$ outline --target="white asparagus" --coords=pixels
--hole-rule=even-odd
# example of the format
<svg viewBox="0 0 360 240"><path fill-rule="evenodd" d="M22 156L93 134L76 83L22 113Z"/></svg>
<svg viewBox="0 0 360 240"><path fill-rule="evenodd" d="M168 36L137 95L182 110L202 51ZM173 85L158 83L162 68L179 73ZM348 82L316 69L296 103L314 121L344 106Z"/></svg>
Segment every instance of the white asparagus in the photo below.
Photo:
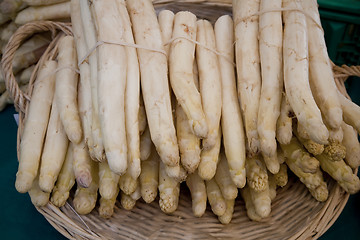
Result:
<svg viewBox="0 0 360 240"><path fill-rule="evenodd" d="M190 174L189 175L186 180L186 184L188 187L190 191L192 200L192 211L195 217L201 217L205 212L207 203L207 199L206 186L204 181L198 174L196 170L194 173Z"/></svg>
<svg viewBox="0 0 360 240"><path fill-rule="evenodd" d="M254 221L260 221L261 219L261 217L256 213L253 201L252 200L249 186L246 185L245 187L240 190L241 195L245 203L246 211L247 209L247 214L250 219Z"/></svg>
<svg viewBox="0 0 360 240"><path fill-rule="evenodd" d="M199 43L196 47L196 58L199 74L200 91L203 108L208 128L208 135L203 139L202 144L203 149L209 150L216 145L220 123L222 102L221 77L217 55L213 52L203 47L205 46L211 49L216 49L215 36L214 30L210 22L206 20L197 20L197 29L196 38Z"/></svg>
<svg viewBox="0 0 360 240"><path fill-rule="evenodd" d="M119 186L122 191L123 192L128 195L130 195L135 192L136 188L137 188L139 183L138 183L137 179L132 178L132 177L129 172L127 172L121 176L119 180Z"/></svg>
<svg viewBox="0 0 360 240"><path fill-rule="evenodd" d="M263 162L260 155L253 155L255 156L251 156L247 157L246 162L247 186L248 184L249 188L253 189L256 191L264 191L268 182L268 176L265 164Z"/></svg>
<svg viewBox="0 0 360 240"><path fill-rule="evenodd" d="M223 137L224 147L230 171L230 176L237 187L241 188L245 186L246 180L245 159L246 161L245 136L243 124L240 107L236 91L236 79L234 65L228 60L234 60L234 46L233 48L234 36L233 23L231 17L227 16L222 16L216 21L214 29L215 33L217 50L227 58L218 55L221 75L222 93L222 102L224 103L222 107L221 122Z"/></svg>
<svg viewBox="0 0 360 240"><path fill-rule="evenodd" d="M120 176L112 172L107 162L100 162L99 165L99 192L102 198L111 199L116 193L118 186Z"/></svg>
<svg viewBox="0 0 360 240"><path fill-rule="evenodd" d="M298 140L299 140L309 153L314 154L312 155L317 155L321 154L324 150L324 145L316 143L310 139L308 139L308 135L304 132L303 133L302 129L299 124L297 127L295 125L293 131ZM290 142L289 143L290 145Z"/></svg>
<svg viewBox="0 0 360 240"><path fill-rule="evenodd" d="M311 16L306 18L307 31L308 35L309 59L309 66L310 86L315 100L323 115L325 123L329 125L332 129L336 129L340 128L342 121L342 112L341 105L338 98L336 85L334 79L332 68L328 54L324 36L324 31L321 27L320 16L318 10L318 5L316 0L310 0L301 2L304 12Z"/></svg>
<svg viewBox="0 0 360 240"><path fill-rule="evenodd" d="M180 153L181 166L190 174L194 172L197 169L200 162L200 155L201 151L200 146L201 143L199 138L194 134L188 121L188 119L185 113L179 104L177 102L175 112L177 136ZM199 86L198 71L196 61L194 61L193 68L193 75L195 84L198 90Z"/></svg>
<svg viewBox="0 0 360 240"><path fill-rule="evenodd" d="M225 200L222 195L219 187L214 179L212 179L206 181L206 191L209 203L214 214L218 216L222 216L225 213L226 209L226 204Z"/></svg>
<svg viewBox="0 0 360 240"><path fill-rule="evenodd" d="M180 104L188 119L189 124L194 134L201 138L206 138L208 131L207 123L202 105L202 99L194 81L193 70L193 64L195 56L195 45L196 44L186 39L196 40L197 31L196 20L196 16L190 12L180 11L175 16L172 38L175 39L171 44L169 62L170 83L173 91L179 104Z"/></svg>
<svg viewBox="0 0 360 240"><path fill-rule="evenodd" d="M124 209L129 210L133 209L136 204L136 201L135 200L131 198L131 196L124 194L126 193L121 192L121 201L120 199L121 204Z"/></svg>
<svg viewBox="0 0 360 240"><path fill-rule="evenodd" d="M95 208L97 197L97 192L93 192L93 191L90 192L88 188L84 188L78 185L74 195L73 204L75 211L79 214L84 215L88 214ZM102 197L100 200L100 205L101 203ZM100 212L100 207L99 210Z"/></svg>
<svg viewBox="0 0 360 240"><path fill-rule="evenodd" d="M178 205L180 190L180 183L173 178L168 176L165 170L165 164L161 161L159 165L159 183L158 187L159 191L159 205L162 211L166 213L171 213L175 211L177 209Z"/></svg>
<svg viewBox="0 0 360 240"><path fill-rule="evenodd" d="M10 38L14 33L17 29L18 28L16 24L12 21L10 23L5 26L7 27L1 28L1 33L0 40L6 43L8 43L8 42Z"/></svg>
<svg viewBox="0 0 360 240"><path fill-rule="evenodd" d="M247 139L247 147L251 154L255 154L259 151L260 145L257 127L258 117L258 113L260 98L261 80L260 63L258 39L258 16L247 17L259 11L260 0L233 0L233 11L235 35L235 45L236 61L238 94L242 111Z"/></svg>
<svg viewBox="0 0 360 240"><path fill-rule="evenodd" d="M340 102L342 107L343 113L344 122L350 125L357 130L358 133L360 133L360 107L353 102L349 99L348 99L338 91L338 94Z"/></svg>
<svg viewBox="0 0 360 240"><path fill-rule="evenodd" d="M325 146L323 153L324 154L328 156L330 160L334 161L338 161L343 160L346 156L346 148L341 143L331 142L330 144Z"/></svg>
<svg viewBox="0 0 360 240"><path fill-rule="evenodd" d="M157 195L157 192L159 180L159 164L160 158L157 153L155 149L154 147L149 158L147 161L143 161L141 162L141 166L142 170L139 177L141 190L141 195L143 199L146 203L149 203L154 201Z"/></svg>
<svg viewBox="0 0 360 240"><path fill-rule="evenodd" d="M2 14L9 15L13 15L15 14L20 10L28 6L24 3L23 4L23 0L1 0L0 3L0 13Z"/></svg>
<svg viewBox="0 0 360 240"><path fill-rule="evenodd" d="M82 23L80 9L80 2L77 0L71 0L71 12L72 28L76 45L77 54L80 74L80 79L78 85L78 103L80 118L84 136L84 140L88 147L91 157L95 158L93 150L93 138L91 130L92 128L92 102L91 95L90 72L90 67L89 63L85 61L81 64L80 62L87 53L87 49Z"/></svg>
<svg viewBox="0 0 360 240"><path fill-rule="evenodd" d="M234 199L238 196L238 191L237 187L232 180L232 179L229 173L229 167L224 153L220 153L219 159L220 158L214 178L220 189L222 194L225 199Z"/></svg>
<svg viewBox="0 0 360 240"><path fill-rule="evenodd" d="M268 12L259 16L259 32L260 36L259 45L261 65L261 74L262 82L258 118L258 131L260 142L260 148L266 165L269 171L274 174L279 171L280 165L277 159L276 148L277 150L277 143L275 138L276 134L276 128L277 120L280 114L280 110L283 85L282 63L282 36L283 36L281 12ZM281 0L270 1L262 0L260 3L260 11L267 11L271 9L281 8Z"/></svg>
<svg viewBox="0 0 360 240"><path fill-rule="evenodd" d="M146 127L143 134L140 137L140 159L143 161L148 159L151 153L152 146L153 144L151 140L150 132L148 127Z"/></svg>
<svg viewBox="0 0 360 240"><path fill-rule="evenodd" d="M298 134L301 138L308 139L310 139L310 137L304 126L304 125L297 121L297 126L293 126L298 128L296 128Z"/></svg>
<svg viewBox="0 0 360 240"><path fill-rule="evenodd" d="M91 128L92 126L93 146L89 148L92 149L96 160L101 161L105 161L105 155L102 137L99 117L98 96L97 90L98 88L98 80L97 73L98 69L97 56L97 51L96 49L89 55L88 60L90 68L90 82L91 88L92 110L92 121ZM87 49L86 50L88 53L96 44L97 40L94 22L92 18L89 3L88 1L80 1L80 9L82 21L82 27Z"/></svg>
<svg viewBox="0 0 360 240"><path fill-rule="evenodd" d="M341 127L341 126L338 128L331 128L331 127L327 125L329 132L329 142L330 144L335 142L336 143L341 143L343 139L343 131Z"/></svg>
<svg viewBox="0 0 360 240"><path fill-rule="evenodd" d="M278 159L280 164L283 164L285 161L285 157L281 148L282 147L278 147L277 149L277 153Z"/></svg>
<svg viewBox="0 0 360 240"><path fill-rule="evenodd" d="M65 36L59 41L58 50L58 70L56 74L55 98L62 123L63 123L64 129L70 141L76 144L80 142L82 138L82 133L81 122L78 109L77 102L77 95L78 75L75 71L77 68L77 58L76 54L74 38L71 36Z"/></svg>
<svg viewBox="0 0 360 240"><path fill-rule="evenodd" d="M117 189L118 193L112 198L110 199L100 198L99 203L100 203L99 210L99 215L104 218L106 219L110 218L113 214L114 213L114 209L117 198L119 191L119 189Z"/></svg>
<svg viewBox="0 0 360 240"><path fill-rule="evenodd" d="M61 170L57 179L56 184L52 192L51 201L54 205L58 207L62 207L66 202L67 198L68 200L69 194L71 189L75 183L75 177L73 169L73 162L74 158L73 153L73 143L70 142L70 143L67 150L66 157Z"/></svg>
<svg viewBox="0 0 360 240"><path fill-rule="evenodd" d="M296 159L296 163L297 165L303 172L308 173L315 173L319 168L320 163L313 157L308 153L296 137L293 137L288 145L281 145L285 158L292 158Z"/></svg>
<svg viewBox="0 0 360 240"><path fill-rule="evenodd" d="M92 160L89 154L88 149L83 139L79 144L74 144L74 164L73 162L74 173L76 180L77 184L85 188L89 187L92 181L91 167L92 161Z"/></svg>
<svg viewBox="0 0 360 240"><path fill-rule="evenodd" d="M21 72L19 78L18 77L17 81L20 86L23 85L28 84L30 80L31 75L34 69L35 69L35 65L30 65L32 66L28 67Z"/></svg>
<svg viewBox="0 0 360 240"><path fill-rule="evenodd" d="M140 199L141 197L141 188L139 183L138 183L136 188L134 192L130 195L131 198L136 201ZM139 181L139 179L136 180Z"/></svg>
<svg viewBox="0 0 360 240"><path fill-rule="evenodd" d="M32 186L28 193L34 206L38 207L42 207L46 205L49 201L50 196L50 192L43 192L39 185L39 180L38 175L33 182Z"/></svg>
<svg viewBox="0 0 360 240"><path fill-rule="evenodd" d="M142 95L140 93L139 110L139 115L138 119L139 123L139 132L141 136L144 132L147 126L146 114L144 104Z"/></svg>
<svg viewBox="0 0 360 240"><path fill-rule="evenodd" d="M325 154L321 154L315 157L320 161L320 163L321 169L326 172L347 192L351 194L353 194L357 193L360 189L360 180L357 174L353 173L353 171L343 160L335 161L330 160Z"/></svg>
<svg viewBox="0 0 360 240"><path fill-rule="evenodd" d="M329 160L336 161L340 161L344 159L346 155L346 148L341 143L343 139L343 131L341 127L341 125L339 128L335 129L328 128L329 132L329 142L325 147L323 153L329 157Z"/></svg>
<svg viewBox="0 0 360 240"><path fill-rule="evenodd" d="M69 141L64 130L62 123L60 119L58 108L54 97L53 101L50 116L45 139L44 147L42 153L40 167L40 172L39 176L38 183L41 189L45 192L51 192L57 179L62 166L65 159Z"/></svg>
<svg viewBox="0 0 360 240"><path fill-rule="evenodd" d="M212 52L197 44L196 51L197 63L199 74L200 91L202 96L203 107L208 124L209 130L207 138L203 139L202 143L203 147L200 157L200 163L198 169L199 176L206 180L210 180L216 174L216 167L218 162L221 142L221 134L220 121L222 104L221 95L221 85L219 65L217 56ZM197 23L197 41L206 46L212 49L216 49L214 30L209 22L205 20L199 20Z"/></svg>
<svg viewBox="0 0 360 240"><path fill-rule="evenodd" d="M346 149L346 153L345 160L348 165L352 168L356 168L360 166L360 144L358 139L358 135L354 128L344 122L343 122L341 126L343 130L344 135L343 139L342 144Z"/></svg>
<svg viewBox="0 0 360 240"><path fill-rule="evenodd" d="M270 173L268 173L269 187L269 192L271 201L272 201L276 198L277 192L276 193L277 183L275 179L275 175L274 175Z"/></svg>
<svg viewBox="0 0 360 240"><path fill-rule="evenodd" d="M30 66L31 65L36 63L40 58L47 47L49 43L49 40L41 35L37 34L38 35L35 35L25 42L19 47L15 53L13 60L13 70L14 74L18 73L21 70Z"/></svg>
<svg viewBox="0 0 360 240"><path fill-rule="evenodd" d="M280 169L278 173L276 174L274 174L274 179L276 183L277 186L283 187L287 184L288 180L287 167L288 166L284 163L280 165Z"/></svg>
<svg viewBox="0 0 360 240"><path fill-rule="evenodd" d="M282 99L280 113L279 117L277 121L276 132L276 138L280 144L288 144L290 141L292 137L292 119L294 116L294 114L289 103L287 99L286 94L283 94Z"/></svg>
<svg viewBox="0 0 360 240"><path fill-rule="evenodd" d="M303 171L301 167L301 163L302 159L299 155L299 151L295 151L296 154L292 154L288 155L284 152L284 153L286 157L286 163L289 168L295 175L299 177L300 181L308 188L313 197L317 200L321 202L325 201L328 197L328 191L326 183L323 178L322 171L318 167L314 173L308 173ZM287 148L287 145L281 145L282 148Z"/></svg>
<svg viewBox="0 0 360 240"><path fill-rule="evenodd" d="M168 10L163 10L158 13L158 21L161 34L161 37L166 55L168 63L168 68L169 66L170 52L170 48L171 44L167 44L165 43L170 43L170 40L172 36L174 23L175 14L172 11ZM170 79L169 77L169 79L169 89L173 118L174 122L176 117L175 114L175 106L177 105L175 96L171 88ZM179 165L177 165L173 167L166 166L166 170L170 175L175 174L175 175L179 175ZM168 71L168 76L169 76L169 72ZM176 130L176 126L175 126L175 130ZM174 177L178 177L180 176L176 176Z"/></svg>
<svg viewBox="0 0 360 240"><path fill-rule="evenodd" d="M315 101L310 88L309 79L309 68L308 41L306 20L306 16L302 13L298 11L287 11L283 13L283 20L285 24L284 31L283 53L284 69L284 82L287 98L298 120L309 134L310 138L314 141L321 144L326 144L329 136L328 131L322 120L321 113ZM296 8L301 9L300 1L295 0L283 0L283 8Z"/></svg>
<svg viewBox="0 0 360 240"><path fill-rule="evenodd" d="M158 15L158 19L159 25L161 32L162 40L164 44L168 42L171 38L172 37L175 14L172 11L168 10L161 10ZM166 51L168 58L169 56L169 52L171 44L166 44L164 47L165 53Z"/></svg>
<svg viewBox="0 0 360 240"><path fill-rule="evenodd" d="M317 201L322 202L326 201L328 197L328 190L326 182L322 181L318 187L314 189L309 188L309 191L311 194Z"/></svg>
<svg viewBox="0 0 360 240"><path fill-rule="evenodd" d="M221 144L221 130L219 126L218 134L217 134L215 146L214 146L210 149L209 150L203 149L200 156L200 163L198 168L198 172L200 177L205 180L209 180L213 178L216 172L217 165L219 160L219 156Z"/></svg>
<svg viewBox="0 0 360 240"><path fill-rule="evenodd" d="M132 23L135 40L136 44L154 49L156 51L141 49L137 48L140 66L142 91L145 107L147 114L147 118L152 140L162 160L166 165L173 166L179 165L179 151L177 143L176 133L173 120L170 97L167 73L167 57L156 50L164 51L160 29L152 2L145 0L128 0L126 2Z"/></svg>
<svg viewBox="0 0 360 240"><path fill-rule="evenodd" d="M233 216L235 201L235 199L225 199L226 206L226 210L224 214L220 216L218 216L219 221L223 224L229 224L231 221Z"/></svg>
<svg viewBox="0 0 360 240"><path fill-rule="evenodd" d="M270 215L271 209L271 199L269 186L268 182L267 182L265 190L258 192L259 191L255 191L251 188L249 188L251 196L252 202L253 202L256 213L262 218L268 217Z"/></svg>
<svg viewBox="0 0 360 240"><path fill-rule="evenodd" d="M130 174L133 179L137 179L139 176L141 171L140 160L140 149L139 116L140 87L140 79L139 64L136 49L132 47L125 47L127 58L127 69L125 97L125 114L126 136L128 151L128 170ZM119 9L119 13L124 23L124 41L130 44L134 44L134 37L133 37L130 19L125 5L125 2L122 0L117 2L117 4Z"/></svg>
<svg viewBox="0 0 360 240"><path fill-rule="evenodd" d="M99 46L97 50L98 75L98 92L99 116L104 147L106 156L110 169L115 173L121 175L125 173L128 167L127 152L127 144L125 122L125 92L127 72L127 53L124 46L108 44L104 44ZM117 6L117 2L115 0L111 1L93 1L92 6L97 34L104 41L121 42L125 41L124 30L125 23L119 13Z"/></svg>
<svg viewBox="0 0 360 240"><path fill-rule="evenodd" d="M170 176L174 176L173 178L180 183L181 183L187 179L188 173L182 165L180 164L179 166L171 167L166 165L165 168L166 173Z"/></svg>
<svg viewBox="0 0 360 240"><path fill-rule="evenodd" d="M86 188L80 187L82 186L77 185L77 189L74 196L73 203L75 210L80 214L87 214L91 212L94 208L96 204L97 196L98 198L99 179L98 168L99 164L95 161L91 161L90 166L90 171L92 180L90 185Z"/></svg>
<svg viewBox="0 0 360 240"><path fill-rule="evenodd" d="M33 181L37 175L40 161L41 152L43 148L44 139L48 123L51 105L54 94L55 80L55 76L50 74L55 71L57 64L55 61L47 61L40 70L37 80L35 83L30 104L25 121L24 128L21 139L20 146L20 152L18 172L17 171L15 186L17 190L22 193L27 192L31 187Z"/></svg>
<svg viewBox="0 0 360 240"><path fill-rule="evenodd" d="M50 20L68 18L70 17L70 1L66 1L68 2L64 2L51 5L40 6L30 7L26 8L18 13L15 19L15 23L19 25L25 24L25 23L33 21L44 20Z"/></svg>
<svg viewBox="0 0 360 240"><path fill-rule="evenodd" d="M176 128L179 148L180 154L181 165L185 168L187 172L191 173L195 171L198 167L200 162L200 151L201 153L200 144L200 139L193 133L187 117L181 106L177 104L175 112L176 116Z"/></svg>

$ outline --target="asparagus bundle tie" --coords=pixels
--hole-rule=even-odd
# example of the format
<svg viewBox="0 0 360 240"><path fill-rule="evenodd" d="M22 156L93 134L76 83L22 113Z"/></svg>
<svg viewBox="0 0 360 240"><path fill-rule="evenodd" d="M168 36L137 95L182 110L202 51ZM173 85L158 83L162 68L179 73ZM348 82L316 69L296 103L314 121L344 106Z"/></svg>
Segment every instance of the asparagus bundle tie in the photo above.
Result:
<svg viewBox="0 0 360 240"><path fill-rule="evenodd" d="M88 60L89 56L100 46L104 44L117 45L129 47L133 47L134 48L147 50L161 53L165 55L165 56L167 55L166 51L165 51L161 49L152 48L144 46L138 44L134 44L121 41L112 41L104 40L100 40L96 42L96 44L92 47L91 47L85 56L81 58L81 59L78 64L79 67L82 63L83 63Z"/></svg>
<svg viewBox="0 0 360 240"><path fill-rule="evenodd" d="M235 66L236 65L232 59L227 56L227 55L220 52L212 48L207 46L207 45L200 43L200 42L187 37L181 36L177 36L172 38L167 42L162 45L166 46L177 40L182 39L189 41L206 49L217 55L222 57Z"/></svg>
<svg viewBox="0 0 360 240"><path fill-rule="evenodd" d="M147 50L161 53L167 56L167 54L165 50L147 47L142 45L136 44L127 43L127 42L118 41L98 40L95 45L89 49L85 56L82 57L79 61L78 66L79 66L88 60L89 56L100 46L104 44L120 45L121 46L132 47L134 48ZM171 39L167 42L162 45L166 46L179 39L184 39L202 47L208 50L217 55L224 57L224 58L235 66L235 64L233 60L232 60L226 55L219 52L214 49L207 46L195 40L185 37L179 36Z"/></svg>
<svg viewBox="0 0 360 240"><path fill-rule="evenodd" d="M69 65L64 65L66 66L62 66L55 69L54 72L50 73L49 75L55 74L60 71L66 69L72 70L73 71L79 74L80 74L80 73L79 69L75 68L74 67Z"/></svg>

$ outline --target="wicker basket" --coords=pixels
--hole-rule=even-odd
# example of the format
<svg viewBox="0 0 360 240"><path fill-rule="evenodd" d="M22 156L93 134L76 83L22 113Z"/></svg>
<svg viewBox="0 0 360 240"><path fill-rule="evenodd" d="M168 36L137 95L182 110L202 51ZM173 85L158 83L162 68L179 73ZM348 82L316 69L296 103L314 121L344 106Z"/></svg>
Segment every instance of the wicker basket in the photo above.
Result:
<svg viewBox="0 0 360 240"><path fill-rule="evenodd" d="M317 239L334 223L343 209L349 197L332 179L326 178L329 190L329 199L323 203L317 202L310 194L305 186L294 177L290 177L289 182L283 189L279 189L276 199L272 202L272 211L270 216L261 222L250 221L247 216L243 200L237 198L233 219L229 225L221 225L209 208L201 219L194 217L191 208L191 199L187 188L181 188L181 196L178 209L175 213L167 215L160 211L157 200L151 204L147 204L140 200L132 211L123 210L117 201L112 219L105 220L99 216L97 206L90 215L79 216L72 208L73 193L64 207L58 208L50 203L44 207L37 209L47 220L52 226L69 239L310 239ZM31 23L21 26L10 40L3 57L2 64L6 81L6 85L12 96L20 114L18 136L18 149L29 99L38 70L45 60L52 59L56 56L58 39L62 34L71 35L71 28L69 24L44 21ZM53 40L38 63L31 77L28 90L25 94L19 88L12 72L12 60L16 50L26 38L37 32L52 31ZM186 9L193 12L202 18L206 18L213 21L221 15L226 13L231 14L231 1L226 0L220 1L213 0L209 1L200 0L188 1L159 1L155 1L157 10L166 8L176 11L180 9ZM344 82L348 76L355 75L360 76L360 67L334 67L337 85L342 92L346 94Z"/></svg>

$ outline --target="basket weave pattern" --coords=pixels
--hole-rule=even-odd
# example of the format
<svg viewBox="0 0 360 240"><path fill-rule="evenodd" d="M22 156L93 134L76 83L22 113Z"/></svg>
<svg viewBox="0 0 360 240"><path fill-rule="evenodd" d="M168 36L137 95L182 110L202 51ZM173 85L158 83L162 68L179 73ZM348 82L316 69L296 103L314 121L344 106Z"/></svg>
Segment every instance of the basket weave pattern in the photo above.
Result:
<svg viewBox="0 0 360 240"><path fill-rule="evenodd" d="M329 198L325 203L319 203L313 198L304 185L294 177L290 177L289 182L284 188L278 189L276 198L272 203L272 211L270 216L261 222L250 221L247 216L243 200L236 199L233 221L228 225L221 225L209 208L202 218L194 217L191 208L191 200L189 192L186 188L181 188L181 195L178 209L172 215L166 215L160 210L157 198L151 205L139 200L133 210L129 211L122 209L118 201L112 218L105 220L99 216L97 206L90 215L78 216L72 207L72 195L64 207L58 208L50 203L44 207L37 209L47 220L52 226L69 239L306 239L310 238L317 239L336 221L350 196L332 180L326 178L329 190ZM47 59L54 59L57 53L57 44L61 34L72 35L70 24L45 21L26 24L19 28L10 40L2 60L2 66L7 88L14 100L14 105L19 111L18 149L20 143L21 135L33 85L39 68ZM21 91L12 72L12 61L16 50L21 44L25 40L33 34L41 31L51 31L53 40L44 54L39 61L33 73L26 93ZM211 15L214 21L213 11L217 13L216 18L226 12L231 13L231 1L199 1L174 1L178 2L185 2L180 9L188 9L201 17L205 17L203 7L209 10L207 16ZM360 76L360 66L355 67L341 66L343 67L333 66L337 86L342 93L347 95L344 83L349 76ZM175 11L179 10L179 6L171 1L153 1L158 5L158 9L168 8Z"/></svg>

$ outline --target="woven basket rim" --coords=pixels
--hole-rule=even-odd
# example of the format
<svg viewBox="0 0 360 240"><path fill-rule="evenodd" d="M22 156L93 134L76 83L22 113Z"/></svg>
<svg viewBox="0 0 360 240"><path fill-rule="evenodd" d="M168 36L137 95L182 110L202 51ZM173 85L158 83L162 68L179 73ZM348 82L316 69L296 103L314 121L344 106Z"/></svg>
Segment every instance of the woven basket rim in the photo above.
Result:
<svg viewBox="0 0 360 240"><path fill-rule="evenodd" d="M21 134L24 122L23 120L27 111L27 104L31 95L31 90L36 76L36 72L40 65L47 59L54 57L56 53L56 44L61 35L71 35L71 24L67 23L47 21L39 21L26 24L19 28L11 38L6 48L1 64L7 89L14 100L15 106L20 112L17 147L19 148ZM35 69L30 82L27 94L21 91L11 70L13 57L16 50L26 38L35 33L44 31L52 31L53 40L43 56L39 61ZM342 211L348 200L349 194L344 192L337 184L334 184L328 199L314 219L288 239L305 239L310 237L316 239L322 235L327 229L331 227ZM69 239L78 239L79 236L86 239L102 239L105 237L92 231L85 226L77 223L64 213L64 208L58 208L50 203L44 207L36 208L56 230ZM360 76L360 66L348 66L344 65L340 67L333 64L334 74L338 88L342 94L348 97L344 83L349 76ZM171 1L158 1L161 2L173 2ZM71 207L68 202L67 205Z"/></svg>

